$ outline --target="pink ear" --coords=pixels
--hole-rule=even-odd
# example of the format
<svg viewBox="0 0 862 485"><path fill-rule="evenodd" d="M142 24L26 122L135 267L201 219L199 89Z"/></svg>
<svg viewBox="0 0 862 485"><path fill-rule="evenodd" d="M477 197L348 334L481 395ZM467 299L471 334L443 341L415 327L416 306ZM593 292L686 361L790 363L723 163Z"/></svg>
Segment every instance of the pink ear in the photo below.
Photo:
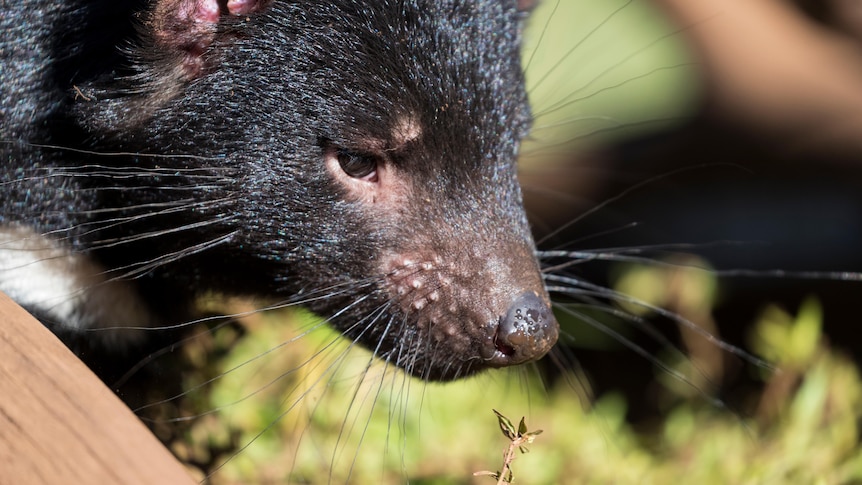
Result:
<svg viewBox="0 0 862 485"><path fill-rule="evenodd" d="M518 0L518 11L523 12L528 12L534 9L539 2L539 0Z"/></svg>
<svg viewBox="0 0 862 485"><path fill-rule="evenodd" d="M540 0L517 0L517 9L520 11L530 11L535 8L539 1Z"/></svg>
<svg viewBox="0 0 862 485"><path fill-rule="evenodd" d="M157 0L147 23L151 29L155 44L169 56L181 56L182 75L188 79L196 77L202 73L205 68L203 54L212 43L215 36L217 23L223 15L244 15L260 11L269 0Z"/></svg>
<svg viewBox="0 0 862 485"><path fill-rule="evenodd" d="M228 0L226 6L229 13L233 15L242 15L252 13L260 10L264 2L260 0Z"/></svg>

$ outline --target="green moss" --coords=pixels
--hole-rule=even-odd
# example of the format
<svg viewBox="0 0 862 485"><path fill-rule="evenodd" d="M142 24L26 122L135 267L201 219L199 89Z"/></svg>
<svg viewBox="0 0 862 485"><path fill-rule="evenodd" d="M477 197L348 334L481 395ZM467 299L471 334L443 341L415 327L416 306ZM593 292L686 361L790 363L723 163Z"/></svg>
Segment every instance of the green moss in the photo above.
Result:
<svg viewBox="0 0 862 485"><path fill-rule="evenodd" d="M298 356L329 344L335 336L327 331L316 332L247 365L248 375L231 372L213 387L211 408L223 407L217 420L200 420L209 433L193 428L190 438L222 442L227 434L241 437L239 442L255 441L215 475L213 483L284 483L290 476L295 483L403 483L409 476L412 483L483 483L471 473L496 467L506 444L489 409L498 407L510 416L524 414L532 427L545 430L515 463L516 483L535 484L572 483L688 483L711 484L742 483L849 483L862 477L862 458L857 427L862 413L862 386L857 369L850 361L829 351L816 331L805 330L815 343L805 362L791 389L778 403L768 401L787 374L778 371L765 382L765 392L757 397L771 404L749 419L705 405L695 397L676 406L651 436L640 435L625 422L626 402L617 394L602 395L585 411L578 396L565 384L543 391L536 381L515 370L443 385L420 383L375 363L368 367L368 354L357 350L325 356L321 363ZM279 316L269 316L222 365L230 369L270 348L273 342L292 340L291 326L307 327L306 315L290 326ZM798 315L779 322L771 309L755 328L786 347L769 350L775 355L789 355L800 325L811 325L817 313L805 306ZM319 382L320 393L308 394L296 403L309 382ZM311 369L284 374L298 364Z"/></svg>

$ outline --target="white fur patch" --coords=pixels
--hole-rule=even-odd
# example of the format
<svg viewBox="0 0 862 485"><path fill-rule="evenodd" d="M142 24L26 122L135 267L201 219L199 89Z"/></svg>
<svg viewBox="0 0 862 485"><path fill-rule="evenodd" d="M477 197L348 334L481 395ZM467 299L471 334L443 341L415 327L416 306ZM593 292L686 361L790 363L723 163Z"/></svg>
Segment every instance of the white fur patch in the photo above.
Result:
<svg viewBox="0 0 862 485"><path fill-rule="evenodd" d="M59 242L23 226L0 226L0 289L19 304L32 310L38 310L50 326L72 330L85 330L124 327L153 327L153 319L131 284L125 281L108 279L104 269L83 255L74 253ZM117 343L134 339L135 332L127 331L94 332L94 338L102 337Z"/></svg>

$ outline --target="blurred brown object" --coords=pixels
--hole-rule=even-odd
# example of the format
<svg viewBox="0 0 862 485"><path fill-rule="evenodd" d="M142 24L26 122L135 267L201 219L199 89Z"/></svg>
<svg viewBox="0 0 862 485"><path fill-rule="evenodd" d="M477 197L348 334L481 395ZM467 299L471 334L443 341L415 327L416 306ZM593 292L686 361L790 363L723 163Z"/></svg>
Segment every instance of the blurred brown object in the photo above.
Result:
<svg viewBox="0 0 862 485"><path fill-rule="evenodd" d="M774 0L656 0L684 29L701 63L707 88L709 110L720 118L742 126L786 152L808 154L816 153L853 160L862 158L862 52L857 35L862 35L862 9L842 0L834 0L816 9L823 22L818 22L793 3ZM848 14L849 10L857 11L855 16Z"/></svg>

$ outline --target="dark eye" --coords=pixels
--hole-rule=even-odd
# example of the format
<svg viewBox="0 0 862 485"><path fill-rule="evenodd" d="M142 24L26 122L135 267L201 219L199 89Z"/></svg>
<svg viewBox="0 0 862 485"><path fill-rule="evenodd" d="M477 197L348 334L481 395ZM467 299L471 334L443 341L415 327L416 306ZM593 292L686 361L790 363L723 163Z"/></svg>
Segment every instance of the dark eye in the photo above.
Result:
<svg viewBox="0 0 862 485"><path fill-rule="evenodd" d="M342 170L350 177L373 182L377 180L377 175L378 161L376 157L369 155L352 152L341 148L337 153L337 159Z"/></svg>

